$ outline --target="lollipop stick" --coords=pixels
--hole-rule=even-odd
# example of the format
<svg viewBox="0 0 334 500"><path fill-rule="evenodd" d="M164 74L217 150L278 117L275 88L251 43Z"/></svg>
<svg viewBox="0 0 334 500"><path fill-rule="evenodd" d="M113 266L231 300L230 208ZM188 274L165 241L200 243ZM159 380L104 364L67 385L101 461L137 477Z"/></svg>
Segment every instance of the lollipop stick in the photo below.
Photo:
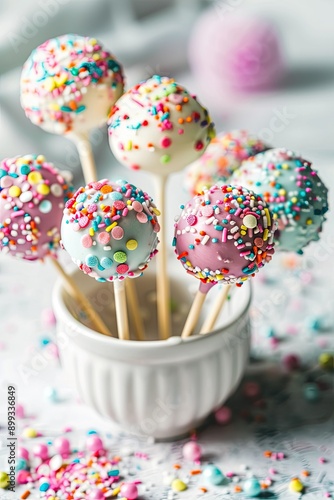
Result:
<svg viewBox="0 0 334 500"><path fill-rule="evenodd" d="M185 338L191 335L198 321L201 311L203 305L206 298L207 294L199 290L198 290L189 313L181 335L182 338Z"/></svg>
<svg viewBox="0 0 334 500"><path fill-rule="evenodd" d="M159 251L156 256L157 266L157 302L158 324L159 337L163 340L167 339L170 335L171 329L170 306L170 290L167 269L167 257L166 226L165 218L166 210L165 199L166 179L165 177L155 176L155 201L156 205L161 212L159 220L160 228L159 239L160 237Z"/></svg>
<svg viewBox="0 0 334 500"><path fill-rule="evenodd" d="M95 162L88 134L72 134L70 136L77 147L81 163L86 184L98 180ZM143 330L140 313L138 305L138 300L136 297L136 292L132 283L128 283L128 291L130 295L130 288L131 290L131 297L128 298L132 316L137 319L135 322L136 334L139 340L143 340Z"/></svg>
<svg viewBox="0 0 334 500"><path fill-rule="evenodd" d="M224 285L222 290L220 290L214 304L207 317L200 331L200 334L205 334L211 332L213 329L220 313L228 296L231 286L229 285Z"/></svg>
<svg viewBox="0 0 334 500"><path fill-rule="evenodd" d="M125 289L125 285L124 281L121 281L117 279L114 282L115 303L116 311L116 315L118 331L118 335L120 339L125 340L129 340L130 336L129 335L129 329L127 309L127 305Z"/></svg>
<svg viewBox="0 0 334 500"><path fill-rule="evenodd" d="M132 279L128 279L126 283L126 287L127 299L129 304L129 308L133 316L133 322L135 331L136 339L142 341L145 339L144 331L144 327L142 319L140 312L139 304L134 281Z"/></svg>
<svg viewBox="0 0 334 500"><path fill-rule="evenodd" d="M81 163L86 184L97 180L97 175L95 162L91 145L88 134L70 134L69 137L75 144L77 148Z"/></svg>
<svg viewBox="0 0 334 500"><path fill-rule="evenodd" d="M51 259L54 266L63 279L67 289L71 296L77 300L93 326L101 333L105 335L111 336L112 335L108 328L100 317L93 308L89 301L86 297L81 291L74 281L65 271L60 264L57 259Z"/></svg>

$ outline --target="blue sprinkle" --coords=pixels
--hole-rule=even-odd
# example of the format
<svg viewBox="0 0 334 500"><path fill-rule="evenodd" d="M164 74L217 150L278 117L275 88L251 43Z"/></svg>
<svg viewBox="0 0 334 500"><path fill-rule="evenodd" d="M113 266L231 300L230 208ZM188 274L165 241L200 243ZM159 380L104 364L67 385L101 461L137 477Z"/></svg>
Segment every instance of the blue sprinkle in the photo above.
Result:
<svg viewBox="0 0 334 500"><path fill-rule="evenodd" d="M122 200L123 199L123 195L120 193L116 191L114 191L109 194L109 198L114 201L118 200Z"/></svg>
<svg viewBox="0 0 334 500"><path fill-rule="evenodd" d="M108 269L112 267L113 262L110 258L106 257L103 257L101 260L101 265L102 265L104 269Z"/></svg>
<svg viewBox="0 0 334 500"><path fill-rule="evenodd" d="M86 260L86 264L90 267L94 267L98 265L99 263L99 261L97 257L93 255L89 254L91 255L87 255Z"/></svg>
<svg viewBox="0 0 334 500"><path fill-rule="evenodd" d="M220 225L217 225L213 227L216 229L214 230L221 231L223 230L223 227Z"/></svg>

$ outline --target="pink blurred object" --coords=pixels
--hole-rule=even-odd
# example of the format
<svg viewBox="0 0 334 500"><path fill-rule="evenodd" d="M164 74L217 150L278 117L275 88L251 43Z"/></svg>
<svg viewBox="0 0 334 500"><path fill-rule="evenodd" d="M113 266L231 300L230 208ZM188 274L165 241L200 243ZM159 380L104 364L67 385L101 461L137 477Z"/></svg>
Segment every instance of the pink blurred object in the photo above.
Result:
<svg viewBox="0 0 334 500"><path fill-rule="evenodd" d="M191 34L189 45L189 62L193 72L208 93L215 92L220 92L227 89L245 92L275 88L284 75L284 66L279 35L273 22L247 13L233 12L221 13L215 8L207 11L200 17Z"/></svg>
<svg viewBox="0 0 334 500"><path fill-rule="evenodd" d="M217 423L221 425L226 425L231 421L232 417L232 412L230 408L226 406L224 406L220 408L215 412L215 418Z"/></svg>
<svg viewBox="0 0 334 500"><path fill-rule="evenodd" d="M25 411L23 405L19 404L17 404L16 407L16 416L18 419L22 419L25 418Z"/></svg>
<svg viewBox="0 0 334 500"><path fill-rule="evenodd" d="M183 456L186 460L193 461L199 461L201 457L202 453L202 452L201 448L199 444L193 441L191 441L186 443L183 447L182 452Z"/></svg>

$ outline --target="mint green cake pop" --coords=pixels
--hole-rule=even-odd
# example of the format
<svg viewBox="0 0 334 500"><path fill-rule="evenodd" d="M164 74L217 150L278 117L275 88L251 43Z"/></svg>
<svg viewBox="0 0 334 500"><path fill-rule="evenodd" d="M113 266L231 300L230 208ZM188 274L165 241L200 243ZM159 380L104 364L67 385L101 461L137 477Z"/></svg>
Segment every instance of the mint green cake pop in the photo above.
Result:
<svg viewBox="0 0 334 500"><path fill-rule="evenodd" d="M328 190L314 169L311 163L291 151L284 149L271 149L244 161L241 167L233 173L230 183L239 184L260 194L269 205L274 217L278 222L278 229L275 234L276 242L278 250L291 251L302 253L302 249L312 241L318 241L328 207Z"/></svg>

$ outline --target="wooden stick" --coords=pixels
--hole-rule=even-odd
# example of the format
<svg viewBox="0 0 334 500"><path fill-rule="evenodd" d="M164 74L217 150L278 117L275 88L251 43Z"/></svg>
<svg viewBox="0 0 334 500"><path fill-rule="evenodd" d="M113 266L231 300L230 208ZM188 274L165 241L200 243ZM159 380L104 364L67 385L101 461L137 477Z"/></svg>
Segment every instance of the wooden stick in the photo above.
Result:
<svg viewBox="0 0 334 500"><path fill-rule="evenodd" d="M115 299L116 315L118 331L118 335L120 339L125 340L130 340L127 309L127 305L124 279L122 282L117 278L114 282L114 291Z"/></svg>
<svg viewBox="0 0 334 500"><path fill-rule="evenodd" d="M93 182L97 180L97 174L95 162L91 145L88 134L71 134L67 135L75 144L77 148L86 184Z"/></svg>
<svg viewBox="0 0 334 500"><path fill-rule="evenodd" d="M165 340L169 338L171 331L170 298L170 288L167 267L168 256L167 251L167 239L166 235L167 231L166 224L166 213L167 209L165 201L166 178L161 176L155 176L155 196L154 201L157 207L161 212L161 216L159 217L160 231L158 235L160 240L159 249L156 257L157 267L157 299L158 329L160 339Z"/></svg>
<svg viewBox="0 0 334 500"><path fill-rule="evenodd" d="M133 315L133 322L135 331L136 339L140 341L145 340L144 327L141 315L135 283L133 279L126 279L126 287L127 299L129 304L129 308Z"/></svg>
<svg viewBox="0 0 334 500"><path fill-rule="evenodd" d="M186 338L192 334L200 316L201 310L207 295L207 294L199 289L195 297L193 302L185 324L181 336L182 338Z"/></svg>
<svg viewBox="0 0 334 500"><path fill-rule="evenodd" d="M222 285L222 290L220 290L212 308L206 318L200 331L200 334L205 334L211 332L214 328L215 324L222 309L226 300L227 300L231 285Z"/></svg>
<svg viewBox="0 0 334 500"><path fill-rule="evenodd" d="M91 323L96 330L101 333L108 336L112 336L110 331L100 316L93 308L91 304L84 294L81 291L72 278L68 275L60 264L57 259L52 258L50 259L59 274L60 274L68 291L72 297L76 299L88 318Z"/></svg>

